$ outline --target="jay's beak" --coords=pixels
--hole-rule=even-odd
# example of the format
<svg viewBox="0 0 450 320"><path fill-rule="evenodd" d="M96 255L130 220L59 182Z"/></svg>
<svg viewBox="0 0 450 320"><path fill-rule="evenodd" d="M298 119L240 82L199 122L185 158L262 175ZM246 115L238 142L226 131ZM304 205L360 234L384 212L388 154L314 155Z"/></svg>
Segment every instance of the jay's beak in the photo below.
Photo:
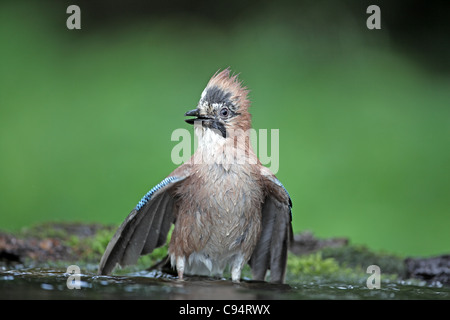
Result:
<svg viewBox="0 0 450 320"><path fill-rule="evenodd" d="M185 116L193 116L197 118L185 119L185 121L189 124L194 124L194 121L199 120L206 120L210 119L204 116L201 116L199 113L199 109L192 109L194 110L187 111L185 114Z"/></svg>

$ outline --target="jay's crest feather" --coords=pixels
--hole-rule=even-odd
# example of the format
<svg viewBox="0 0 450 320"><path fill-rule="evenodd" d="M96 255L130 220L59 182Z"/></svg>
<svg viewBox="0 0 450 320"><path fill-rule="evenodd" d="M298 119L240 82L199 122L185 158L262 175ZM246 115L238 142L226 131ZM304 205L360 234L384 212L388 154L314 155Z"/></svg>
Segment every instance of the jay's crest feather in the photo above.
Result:
<svg viewBox="0 0 450 320"><path fill-rule="evenodd" d="M205 114L213 114L215 109L219 109L226 106L236 116L229 118L226 124L229 128L247 130L251 128L251 116L248 110L250 103L248 96L249 91L238 78L238 74L231 75L230 69L228 68L220 72L218 71L212 76L202 94L199 104L199 109Z"/></svg>

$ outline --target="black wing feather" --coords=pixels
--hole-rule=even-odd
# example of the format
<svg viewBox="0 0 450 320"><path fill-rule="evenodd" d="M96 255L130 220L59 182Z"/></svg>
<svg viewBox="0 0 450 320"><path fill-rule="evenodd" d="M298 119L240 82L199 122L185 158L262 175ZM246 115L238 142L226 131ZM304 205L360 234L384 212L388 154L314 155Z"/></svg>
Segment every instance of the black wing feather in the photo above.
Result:
<svg viewBox="0 0 450 320"><path fill-rule="evenodd" d="M165 218L166 213L163 211L159 211L161 203L165 197L165 193L161 193L156 196L143 207L140 211L138 215L142 217L139 222L135 224L135 227L131 236L125 248L122 260L120 262L121 265L131 265L136 263L143 250L150 232L155 221L160 217ZM155 248L153 247L147 252L150 252Z"/></svg>
<svg viewBox="0 0 450 320"><path fill-rule="evenodd" d="M287 261L287 257L290 241L293 237L291 221L291 209L292 203L288 193L282 184L275 178L268 179L272 189L275 188L285 195L286 201L279 199L275 193L269 194L264 201L262 209L262 229L260 238L253 253L249 262L251 267L254 280L264 280L268 269L270 271L270 281L276 283L282 283L284 279Z"/></svg>
<svg viewBox="0 0 450 320"><path fill-rule="evenodd" d="M273 230L274 226L276 209L275 211L274 208L275 205L269 196L266 200L262 209L262 229L259 241L251 257L250 264L252 268L253 280L264 280L266 273L270 266L270 250L268 250L271 246Z"/></svg>
<svg viewBox="0 0 450 320"><path fill-rule="evenodd" d="M165 233L161 231L161 226L164 220L168 222L169 226L174 220L173 212L172 208L173 198L167 191L162 196L161 200L155 212L163 212L166 214L157 214L153 216L153 220L151 224L149 224L148 234L145 242L141 252L141 255L147 254L153 251L157 246L159 238L164 238L164 242L161 243L161 245L165 245L168 229Z"/></svg>
<svg viewBox="0 0 450 320"><path fill-rule="evenodd" d="M287 256L288 252L290 235L288 234L293 232L292 231L290 220L290 207L288 212L285 205L281 205L277 212L275 216L275 221L273 230L272 239L270 250L271 257L270 266L270 272L271 282L282 283L284 279L287 261Z"/></svg>
<svg viewBox="0 0 450 320"><path fill-rule="evenodd" d="M98 272L100 274L107 274L111 273L117 264L123 266L136 263L140 255L149 253L166 242L167 234L175 218L174 207L174 198L172 189L186 178L182 177L170 177L165 179L146 194L128 216L118 229L108 245L100 262Z"/></svg>

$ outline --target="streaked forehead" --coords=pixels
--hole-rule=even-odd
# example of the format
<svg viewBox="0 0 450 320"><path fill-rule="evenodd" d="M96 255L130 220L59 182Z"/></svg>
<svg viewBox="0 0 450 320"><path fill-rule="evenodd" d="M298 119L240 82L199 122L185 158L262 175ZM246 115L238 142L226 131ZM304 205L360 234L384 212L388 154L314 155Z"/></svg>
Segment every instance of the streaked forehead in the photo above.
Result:
<svg viewBox="0 0 450 320"><path fill-rule="evenodd" d="M208 87L203 91L201 99L203 102L207 102L209 104L215 104L228 105L232 104L231 97L231 92L226 91L222 89L217 86L210 86L212 87Z"/></svg>

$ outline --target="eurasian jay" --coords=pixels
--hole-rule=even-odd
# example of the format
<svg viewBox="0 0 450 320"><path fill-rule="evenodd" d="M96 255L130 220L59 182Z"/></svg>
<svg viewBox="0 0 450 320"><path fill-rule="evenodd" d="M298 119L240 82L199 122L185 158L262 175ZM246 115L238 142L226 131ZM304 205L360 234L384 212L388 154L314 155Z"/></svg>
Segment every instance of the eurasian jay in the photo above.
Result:
<svg viewBox="0 0 450 320"><path fill-rule="evenodd" d="M191 158L176 169L143 197L121 225L107 246L98 269L99 274L110 274L117 264L122 266L136 263L140 255L144 255L165 244L169 230L174 225L168 251L172 267L176 268L180 280L186 275L222 276L225 269L230 267L232 282L239 282L242 270L246 263L250 264L253 280L265 280L266 274L270 269L270 281L280 283L284 281L289 243L292 238L291 211L292 204L289 194L279 180L259 161L250 144L251 115L248 110L250 103L247 89L228 68L210 78L196 109L186 112L185 116L196 117L184 120L190 124L194 124L194 130L198 138L198 146Z"/></svg>

